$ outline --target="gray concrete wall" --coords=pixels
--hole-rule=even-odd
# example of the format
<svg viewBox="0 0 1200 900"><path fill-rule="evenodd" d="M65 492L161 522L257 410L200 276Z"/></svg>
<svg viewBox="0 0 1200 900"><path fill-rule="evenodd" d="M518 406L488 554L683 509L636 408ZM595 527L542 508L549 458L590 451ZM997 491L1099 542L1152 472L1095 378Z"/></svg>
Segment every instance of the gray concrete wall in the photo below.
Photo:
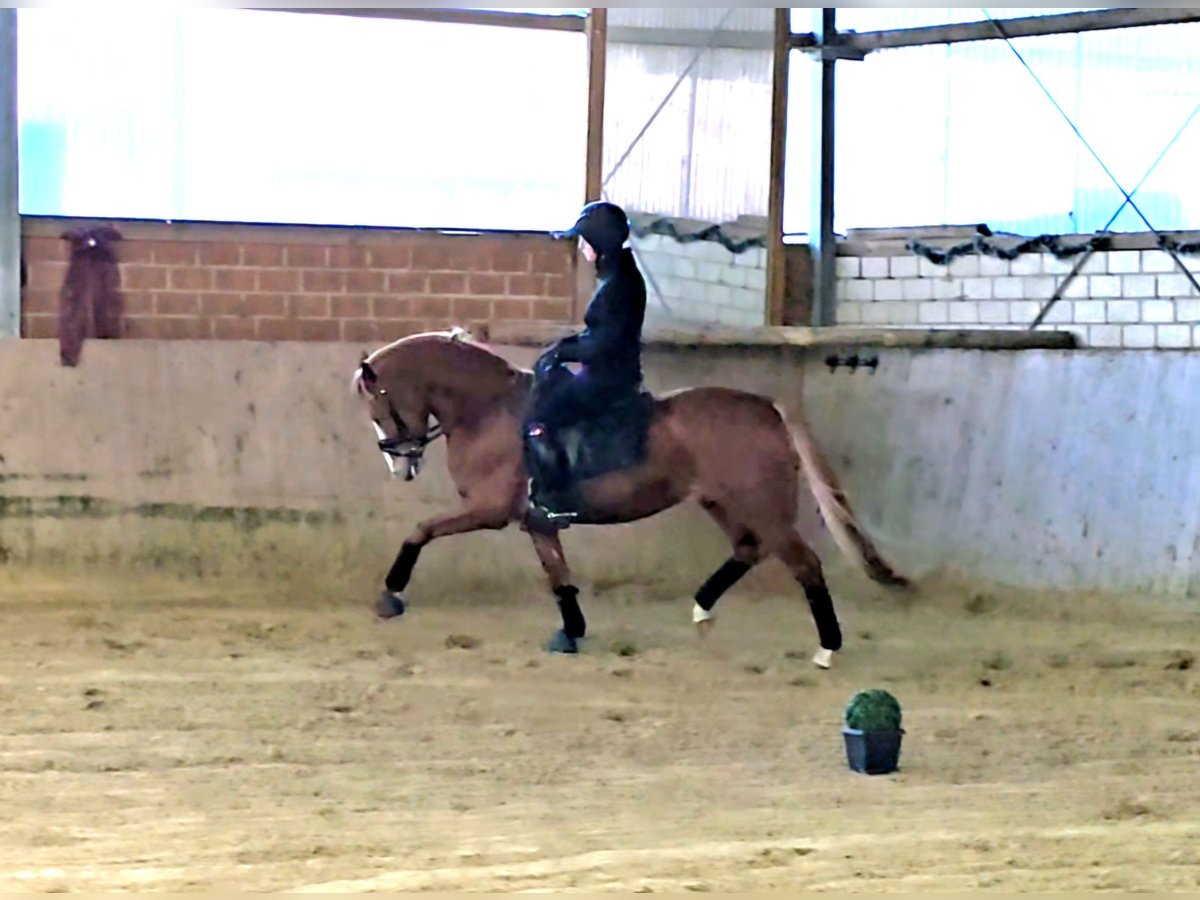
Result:
<svg viewBox="0 0 1200 900"><path fill-rule="evenodd" d="M359 345L125 341L88 343L79 369L59 367L54 341L13 341L0 345L0 559L58 566L98 563L145 566L189 576L241 575L342 592L355 602L381 579L399 543L416 521L456 505L439 445L416 483L390 480L368 421L347 388ZM820 348L651 348L646 357L651 386L659 390L704 383L736 386L771 394L795 417L803 409L867 525L902 569L919 574L942 568L975 581L1038 587L1187 594L1200 571L1200 474L1191 461L1200 430L1192 399L1200 390L1200 360L1189 354L1155 352L878 350L878 372L828 371ZM570 529L564 543L585 584L637 578L668 595L691 590L725 557L720 535L698 511L677 510L650 522L604 529ZM541 574L525 536L514 530L437 541L424 555L413 590L541 591ZM527 363L536 351L507 347L506 356ZM819 547L837 571L831 546L822 537ZM804 509L803 527L814 534L811 508Z"/></svg>
<svg viewBox="0 0 1200 900"><path fill-rule="evenodd" d="M17 9L0 9L0 338L18 336L20 332L20 274L21 228L18 206L18 162L17 67Z"/></svg>

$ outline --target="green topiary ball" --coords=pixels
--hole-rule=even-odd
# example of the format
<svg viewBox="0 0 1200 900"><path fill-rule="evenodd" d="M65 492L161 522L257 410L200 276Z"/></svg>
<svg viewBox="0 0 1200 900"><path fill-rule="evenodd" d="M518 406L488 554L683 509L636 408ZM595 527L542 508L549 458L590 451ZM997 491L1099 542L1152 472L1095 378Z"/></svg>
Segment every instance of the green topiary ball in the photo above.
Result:
<svg viewBox="0 0 1200 900"><path fill-rule="evenodd" d="M893 731L901 731L902 716L900 704L892 694L882 689L867 689L859 692L853 696L845 710L845 723L847 728L868 732Z"/></svg>

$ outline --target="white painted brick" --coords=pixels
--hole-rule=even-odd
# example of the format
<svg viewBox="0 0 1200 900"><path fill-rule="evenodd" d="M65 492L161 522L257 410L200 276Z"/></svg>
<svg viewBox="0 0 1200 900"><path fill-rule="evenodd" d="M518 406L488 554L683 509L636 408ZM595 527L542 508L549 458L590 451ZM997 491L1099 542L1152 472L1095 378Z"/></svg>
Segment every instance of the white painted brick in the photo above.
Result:
<svg viewBox="0 0 1200 900"><path fill-rule="evenodd" d="M735 308L741 310L753 309L756 302L764 302L764 298L760 297L754 292L750 292L743 288L731 287L729 289L729 297L728 304L731 308Z"/></svg>
<svg viewBox="0 0 1200 900"><path fill-rule="evenodd" d="M1112 274L1121 274L1136 273L1140 271L1140 255L1138 251L1110 251L1108 255L1108 266L1107 271Z"/></svg>
<svg viewBox="0 0 1200 900"><path fill-rule="evenodd" d="M1113 298L1121 296L1121 280L1118 276L1104 275L1093 275L1088 277L1088 288L1090 296L1094 298Z"/></svg>
<svg viewBox="0 0 1200 900"><path fill-rule="evenodd" d="M678 297L684 294L685 281L674 276L662 275L655 279L659 288L663 294L669 297Z"/></svg>
<svg viewBox="0 0 1200 900"><path fill-rule="evenodd" d="M1022 299L1025 295L1025 279L1017 277L999 277L994 280L993 287L994 297L998 299Z"/></svg>
<svg viewBox="0 0 1200 900"><path fill-rule="evenodd" d="M903 298L902 284L898 281L887 279L889 280L878 280L874 282L874 298L876 302L889 301L897 301Z"/></svg>
<svg viewBox="0 0 1200 900"><path fill-rule="evenodd" d="M635 239L631 242L641 253L650 254L654 253L661 249L664 240L664 236L656 234L652 234L639 238Z"/></svg>
<svg viewBox="0 0 1200 900"><path fill-rule="evenodd" d="M1040 311L1042 304L1036 301L1022 300L1010 301L1009 318L1011 322L1026 325L1032 323Z"/></svg>
<svg viewBox="0 0 1200 900"><path fill-rule="evenodd" d="M891 301L875 304L884 308L887 322L897 324L917 324L917 304L900 301Z"/></svg>
<svg viewBox="0 0 1200 900"><path fill-rule="evenodd" d="M861 324L863 309L867 304L855 302L839 302L837 309L837 318L839 323L848 325Z"/></svg>
<svg viewBox="0 0 1200 900"><path fill-rule="evenodd" d="M747 271L747 287L755 290L765 291L767 281L765 269L752 269Z"/></svg>
<svg viewBox="0 0 1200 900"><path fill-rule="evenodd" d="M722 245L713 241L695 241L691 246L699 248L696 253L701 259L724 265L731 265L735 256Z"/></svg>
<svg viewBox="0 0 1200 900"><path fill-rule="evenodd" d="M979 322L990 324L1007 324L1009 320L1009 303L1004 301L984 301L979 303Z"/></svg>
<svg viewBox="0 0 1200 900"><path fill-rule="evenodd" d="M984 277L997 277L1009 275L1011 270L1009 262L995 257L987 256L980 256L980 275Z"/></svg>
<svg viewBox="0 0 1200 900"><path fill-rule="evenodd" d="M1048 253L1043 254L1043 272L1053 275L1065 275L1072 271L1076 260L1075 258L1060 259Z"/></svg>
<svg viewBox="0 0 1200 900"><path fill-rule="evenodd" d="M691 259L683 258L678 258L674 259L670 259L667 269L682 278L689 279L696 279L699 275L697 263Z"/></svg>
<svg viewBox="0 0 1200 900"><path fill-rule="evenodd" d="M1200 322L1200 299L1185 299L1173 300L1175 308L1175 321L1180 322Z"/></svg>
<svg viewBox="0 0 1200 900"><path fill-rule="evenodd" d="M863 279L856 278L850 280L846 280L839 283L841 297L848 301L863 302L871 302L874 298L874 282Z"/></svg>
<svg viewBox="0 0 1200 900"><path fill-rule="evenodd" d="M1126 275L1121 278L1121 297L1147 298L1156 296L1156 275Z"/></svg>
<svg viewBox="0 0 1200 900"><path fill-rule="evenodd" d="M916 301L928 301L933 299L933 283L927 279L911 278L900 282L902 289L902 295L905 300Z"/></svg>
<svg viewBox="0 0 1200 900"><path fill-rule="evenodd" d="M1181 274L1157 275L1157 296L1162 297L1179 297L1196 296L1196 292L1187 276Z"/></svg>
<svg viewBox="0 0 1200 900"><path fill-rule="evenodd" d="M1141 271L1146 272L1172 272L1175 268L1175 264L1168 254L1160 250L1143 250L1141 254Z"/></svg>
<svg viewBox="0 0 1200 900"><path fill-rule="evenodd" d="M754 268L765 270L767 259L766 248L758 247L747 251Z"/></svg>
<svg viewBox="0 0 1200 900"><path fill-rule="evenodd" d="M889 270L892 278L917 278L919 273L918 258L914 256L892 256L889 262Z"/></svg>
<svg viewBox="0 0 1200 900"><path fill-rule="evenodd" d="M1105 274L1108 270L1108 258L1109 254L1106 252L1097 252L1088 258L1080 270L1080 274L1092 275ZM1068 272L1072 268L1078 260L1078 257L1073 257L1068 262Z"/></svg>
<svg viewBox="0 0 1200 900"><path fill-rule="evenodd" d="M1043 266L1042 257L1046 254L1035 252L1020 255L1010 262L1010 271L1015 276L1025 276L1038 275L1043 272Z"/></svg>
<svg viewBox="0 0 1200 900"><path fill-rule="evenodd" d="M1141 321L1149 323L1170 323L1175 321L1175 303L1170 300L1141 300Z"/></svg>
<svg viewBox="0 0 1200 900"><path fill-rule="evenodd" d="M1155 344L1155 326L1139 324L1135 325L1127 325L1122 328L1122 346L1136 349L1152 348Z"/></svg>
<svg viewBox="0 0 1200 900"><path fill-rule="evenodd" d="M842 278L858 278L860 271L859 258L850 256L840 256L836 258L836 269L837 277Z"/></svg>
<svg viewBox="0 0 1200 900"><path fill-rule="evenodd" d="M1069 332L1075 335L1079 346L1085 347L1089 345L1088 330L1088 326L1070 325L1056 325L1053 330Z"/></svg>
<svg viewBox="0 0 1200 900"><path fill-rule="evenodd" d="M1049 309L1043 322L1047 324L1053 325L1074 323L1076 321L1075 316L1074 304L1072 301L1060 300ZM1103 309L1101 308L1100 312L1102 316Z"/></svg>
<svg viewBox="0 0 1200 900"><path fill-rule="evenodd" d="M1088 324L1098 324L1106 321L1105 312L1105 302L1098 300L1079 300L1074 302L1074 322Z"/></svg>
<svg viewBox="0 0 1200 900"><path fill-rule="evenodd" d="M1066 287L1062 292L1062 297L1070 299L1085 299L1090 296L1089 289L1089 281L1087 277L1075 277Z"/></svg>
<svg viewBox="0 0 1200 900"><path fill-rule="evenodd" d="M941 300L936 302L925 302L918 304L918 322L928 324L943 324L949 322L949 303Z"/></svg>
<svg viewBox="0 0 1200 900"><path fill-rule="evenodd" d="M724 307L718 310L718 321L723 324L737 326L746 324L746 316L744 312L734 308Z"/></svg>
<svg viewBox="0 0 1200 900"><path fill-rule="evenodd" d="M963 295L966 299L981 300L987 300L992 297L993 287L993 282L991 278L967 278L962 282L963 286Z"/></svg>
<svg viewBox="0 0 1200 900"><path fill-rule="evenodd" d="M727 286L711 282L703 284L703 295L706 301L721 307L732 305L733 299L733 289Z"/></svg>
<svg viewBox="0 0 1200 900"><path fill-rule="evenodd" d="M1156 343L1157 347L1175 349L1191 347L1192 327L1187 325L1173 325L1158 325L1156 329Z"/></svg>
<svg viewBox="0 0 1200 900"><path fill-rule="evenodd" d="M1140 311L1138 302L1133 300L1109 300L1106 306L1106 319L1107 323L1124 324L1136 323L1140 321Z"/></svg>
<svg viewBox="0 0 1200 900"><path fill-rule="evenodd" d="M862 304L862 323L872 325L881 325L890 324L890 320L888 319L889 309L887 305L879 303L872 303L870 304Z"/></svg>
<svg viewBox="0 0 1200 900"><path fill-rule="evenodd" d="M887 278L889 273L887 257L863 257L861 260L861 273L864 278Z"/></svg>
<svg viewBox="0 0 1200 900"><path fill-rule="evenodd" d="M974 301L951 302L948 309L949 317L949 322L956 324L975 324L979 322L979 314L978 303Z"/></svg>
<svg viewBox="0 0 1200 900"><path fill-rule="evenodd" d="M954 279L938 278L929 280L933 287L933 295L936 300L959 300L963 298L964 294L962 283Z"/></svg>
<svg viewBox="0 0 1200 900"><path fill-rule="evenodd" d="M936 264L924 257L917 257L918 261L918 273L921 277L932 278L944 278L947 273L947 266Z"/></svg>
<svg viewBox="0 0 1200 900"><path fill-rule="evenodd" d="M1122 343L1122 330L1120 326L1112 325L1091 325L1088 330L1088 342L1090 346L1099 347L1120 347Z"/></svg>
<svg viewBox="0 0 1200 900"><path fill-rule="evenodd" d="M755 268L758 258L757 254L761 248L750 248L738 254L734 254L730 264L737 268Z"/></svg>
<svg viewBox="0 0 1200 900"><path fill-rule="evenodd" d="M735 288L745 288L747 284L747 279L748 275L751 270L745 268L731 267L726 267L719 270L718 277L719 282Z"/></svg>
<svg viewBox="0 0 1200 900"><path fill-rule="evenodd" d="M980 257L973 255L957 257L950 262L949 267L949 273L952 277L963 278L978 277L980 274Z"/></svg>
<svg viewBox="0 0 1200 900"><path fill-rule="evenodd" d="M1049 299L1053 294L1057 286L1059 279L1052 276L1037 276L1024 279L1025 285L1025 297L1031 299Z"/></svg>
<svg viewBox="0 0 1200 900"><path fill-rule="evenodd" d="M1192 347L1200 347L1200 325L1195 325L1197 326L1193 326L1192 343Z"/></svg>

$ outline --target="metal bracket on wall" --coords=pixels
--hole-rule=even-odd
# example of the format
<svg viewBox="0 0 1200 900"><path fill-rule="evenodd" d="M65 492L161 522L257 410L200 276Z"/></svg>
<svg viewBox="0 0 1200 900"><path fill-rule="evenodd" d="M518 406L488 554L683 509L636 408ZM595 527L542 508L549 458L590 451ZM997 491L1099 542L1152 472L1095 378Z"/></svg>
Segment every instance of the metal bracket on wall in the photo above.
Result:
<svg viewBox="0 0 1200 900"><path fill-rule="evenodd" d="M859 368L869 369L873 376L879 365L879 359L877 355L866 357L861 357L857 354L851 354L847 356L843 356L836 354L831 354L825 358L825 363L832 373L841 367L847 367L852 373Z"/></svg>

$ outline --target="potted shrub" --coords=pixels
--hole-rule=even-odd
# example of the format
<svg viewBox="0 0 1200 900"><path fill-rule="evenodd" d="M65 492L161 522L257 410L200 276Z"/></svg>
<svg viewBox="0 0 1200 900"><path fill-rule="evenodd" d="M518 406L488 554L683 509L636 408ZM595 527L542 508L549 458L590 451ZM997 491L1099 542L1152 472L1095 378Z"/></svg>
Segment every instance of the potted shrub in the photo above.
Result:
<svg viewBox="0 0 1200 900"><path fill-rule="evenodd" d="M892 694L883 689L870 689L855 693L845 710L843 733L849 766L852 770L867 774L887 774L897 770L903 729L900 704Z"/></svg>

